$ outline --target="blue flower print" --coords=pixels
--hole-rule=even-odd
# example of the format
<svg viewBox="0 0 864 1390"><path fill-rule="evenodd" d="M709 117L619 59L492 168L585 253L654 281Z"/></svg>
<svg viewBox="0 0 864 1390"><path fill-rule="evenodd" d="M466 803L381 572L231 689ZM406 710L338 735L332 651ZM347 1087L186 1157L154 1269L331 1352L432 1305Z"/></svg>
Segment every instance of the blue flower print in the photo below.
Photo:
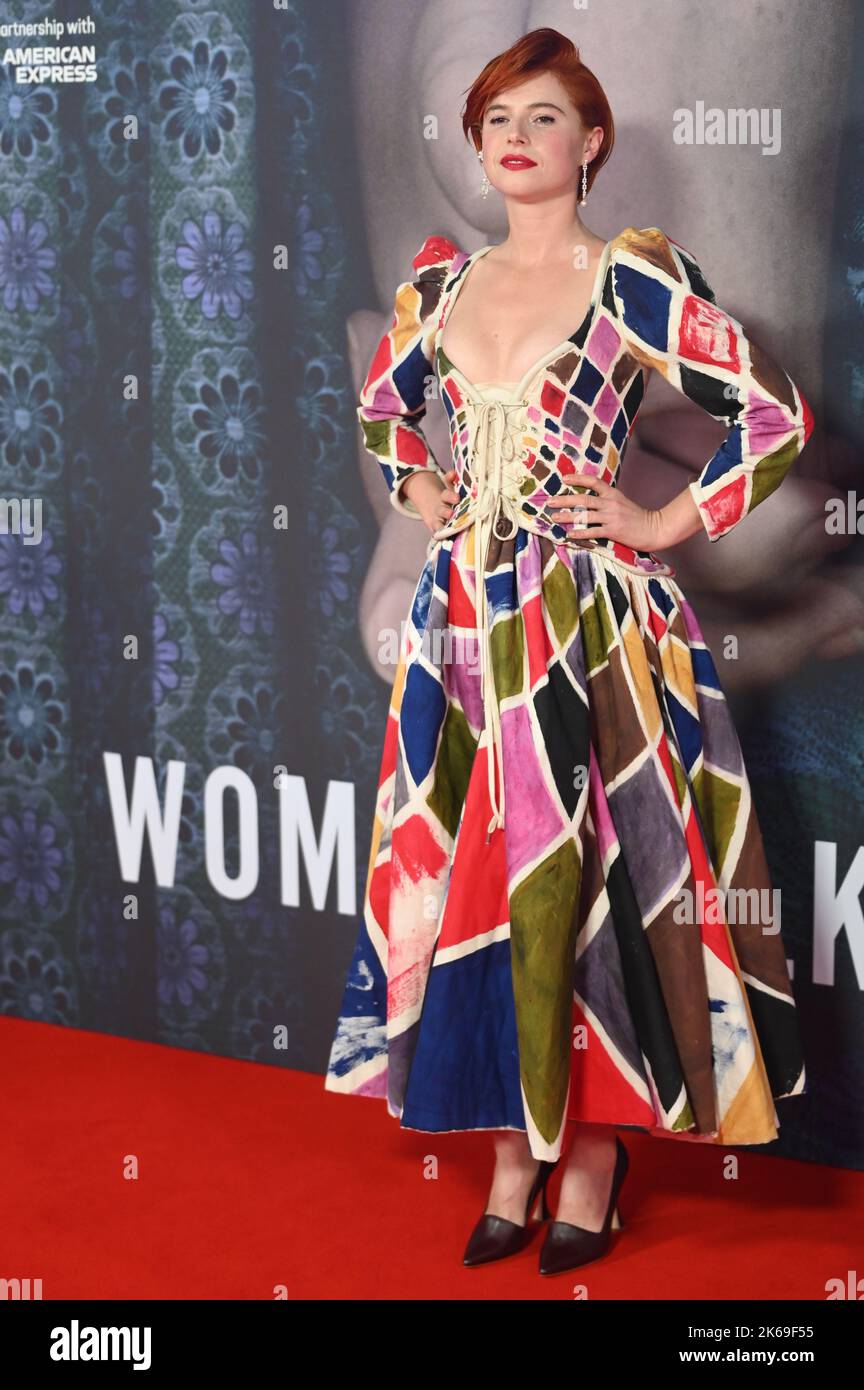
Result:
<svg viewBox="0 0 864 1390"><path fill-rule="evenodd" d="M280 730L286 726L285 700L270 681L261 678L256 671L246 665L231 670L223 682L212 691L207 707L206 748L212 763L228 763L240 768L263 787L271 784L273 765L279 761L276 752Z"/></svg>
<svg viewBox="0 0 864 1390"><path fill-rule="evenodd" d="M74 1026L78 1021L72 966L48 931L35 932L21 927L12 927L3 933L0 943L0 1014L66 1026Z"/></svg>
<svg viewBox="0 0 864 1390"><path fill-rule="evenodd" d="M58 731L63 721L63 706L57 698L54 680L47 674L37 675L29 663L22 661L14 672L3 670L0 674L0 743L6 755L17 763L28 756L38 767L46 756L57 752L60 742Z"/></svg>
<svg viewBox="0 0 864 1390"><path fill-rule="evenodd" d="M137 121L139 131L144 135L149 131L150 99L150 69L148 56L137 50L136 44L125 38L110 46L100 66L100 81L98 87L92 84L87 88L87 133L89 141L104 166L114 174L124 175L148 157L148 138L127 139L126 126L131 116Z"/></svg>
<svg viewBox="0 0 864 1390"><path fill-rule="evenodd" d="M204 214L202 228L191 218L185 220L182 229L185 243L177 247L175 253L178 266L187 273L182 280L182 292L189 301L201 298L203 316L215 320L223 306L229 318L237 320L242 312L242 299L249 300L253 297L252 281L246 272L252 269L253 261L251 252L242 246L245 234L239 223L231 222L224 231L219 213L211 210Z"/></svg>
<svg viewBox="0 0 864 1390"><path fill-rule="evenodd" d="M322 97L320 72L303 57L306 47L302 33L303 19L289 10L281 18L285 21L280 26L280 45L275 67L275 90L286 121L285 138L291 149L307 150Z"/></svg>
<svg viewBox="0 0 864 1390"><path fill-rule="evenodd" d="M15 153L25 160L31 160L39 145L46 146L53 142L57 104L54 93L47 87L27 87L13 83L6 67L0 64L0 154L6 158Z"/></svg>
<svg viewBox="0 0 864 1390"><path fill-rule="evenodd" d="M196 399L190 403L190 417L196 431L195 447L204 464L202 481L209 479L214 461L221 479L233 480L241 473L256 481L261 475L261 461L266 446L260 385L256 380L243 379L232 368L226 368L220 375L218 382L207 379L195 384Z"/></svg>
<svg viewBox="0 0 864 1390"><path fill-rule="evenodd" d="M61 408L53 397L48 377L41 371L33 371L21 361L10 371L0 368L0 448L7 463L13 468L25 462L32 469L39 469L43 475L59 473Z"/></svg>
<svg viewBox="0 0 864 1390"><path fill-rule="evenodd" d="M313 457L325 468L342 444L339 422L345 396L341 366L333 353L319 353L314 335L306 334L297 342L295 358L302 381L296 400L296 409Z"/></svg>
<svg viewBox="0 0 864 1390"><path fill-rule="evenodd" d="M233 130L236 122L236 112L232 104L237 89L234 80L225 76L228 65L227 55L221 47L211 54L209 43L202 38L195 44L192 59L182 53L176 54L169 65L175 81L167 83L161 89L158 100L161 108L170 113L164 127L166 138L182 143L183 153L190 159L198 155L204 146L211 155L219 154L224 132Z"/></svg>

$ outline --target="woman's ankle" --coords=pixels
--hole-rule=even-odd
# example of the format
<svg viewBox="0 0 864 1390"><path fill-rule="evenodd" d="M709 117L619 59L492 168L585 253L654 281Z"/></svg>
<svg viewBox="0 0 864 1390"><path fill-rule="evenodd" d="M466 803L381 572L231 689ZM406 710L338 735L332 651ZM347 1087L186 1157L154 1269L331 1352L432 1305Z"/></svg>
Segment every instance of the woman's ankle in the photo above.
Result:
<svg viewBox="0 0 864 1390"><path fill-rule="evenodd" d="M493 1140L493 1150L497 1166L519 1170L535 1169L538 1161L532 1155L527 1133L523 1131L496 1131Z"/></svg>
<svg viewBox="0 0 864 1390"><path fill-rule="evenodd" d="M574 1124L569 1147L563 1159L563 1168L573 1166L591 1170L606 1170L610 1161L614 1162L617 1151L617 1130L614 1126L590 1124L582 1122Z"/></svg>

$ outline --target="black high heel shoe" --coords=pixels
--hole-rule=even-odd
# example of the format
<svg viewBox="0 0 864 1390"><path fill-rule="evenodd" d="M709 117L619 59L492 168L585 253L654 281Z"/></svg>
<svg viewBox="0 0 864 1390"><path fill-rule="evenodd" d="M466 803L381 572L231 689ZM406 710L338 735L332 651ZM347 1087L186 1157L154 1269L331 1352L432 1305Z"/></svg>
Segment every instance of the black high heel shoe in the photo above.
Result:
<svg viewBox="0 0 864 1390"><path fill-rule="evenodd" d="M600 1258L608 1250L610 1243L610 1230L621 1228L623 1224L617 1209L618 1197L629 1166L628 1152L620 1139L616 1134L617 1151L608 1205L601 1231L591 1231L570 1223L554 1220L548 1229L539 1257L539 1273L553 1274L574 1268Z"/></svg>
<svg viewBox="0 0 864 1390"><path fill-rule="evenodd" d="M546 1220L551 1216L546 1197L546 1185L559 1160L553 1162L541 1160L526 1201L525 1220L523 1226L496 1215L484 1213L477 1223L469 1239L463 1258L463 1264L470 1266L487 1263L517 1253L524 1248L530 1238L531 1233L528 1223L538 1196L542 1196L541 1220Z"/></svg>

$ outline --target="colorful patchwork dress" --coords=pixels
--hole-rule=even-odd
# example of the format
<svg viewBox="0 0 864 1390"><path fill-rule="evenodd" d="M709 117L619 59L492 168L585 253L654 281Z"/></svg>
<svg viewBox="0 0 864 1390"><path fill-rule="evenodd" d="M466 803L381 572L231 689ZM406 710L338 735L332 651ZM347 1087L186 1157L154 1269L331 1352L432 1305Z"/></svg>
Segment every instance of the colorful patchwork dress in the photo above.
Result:
<svg viewBox="0 0 864 1390"><path fill-rule="evenodd" d="M728 428L724 441L689 486L710 542L718 542L779 485L813 430L809 407L790 377L716 300L693 256L657 228L627 228L605 246L585 321L506 391L473 386L441 349L443 327L471 267L491 246L468 255L446 237L428 236L413 263L416 276L398 287L393 320L377 348L359 399L358 418L399 512L419 515L400 488L415 472L456 467L459 503L430 542L405 626L385 733L364 906L325 1079L330 1091L383 1098L404 1127L421 1131L522 1129L538 1159L559 1156L568 1119L642 1128L652 1134L724 1144L761 1144L778 1135L774 1099L803 1092L805 1075L798 1021L763 845L740 746L712 656L670 564L608 538L572 537L547 503L581 470L615 484L651 368ZM432 392L439 392L449 418L452 459L439 469L419 425Z"/></svg>

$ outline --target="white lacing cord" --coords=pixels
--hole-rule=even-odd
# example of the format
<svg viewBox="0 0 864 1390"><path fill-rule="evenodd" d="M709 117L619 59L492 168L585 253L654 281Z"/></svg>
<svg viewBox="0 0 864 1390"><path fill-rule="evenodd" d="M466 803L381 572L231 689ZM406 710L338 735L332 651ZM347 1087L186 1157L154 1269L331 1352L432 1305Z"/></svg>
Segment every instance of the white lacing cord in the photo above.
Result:
<svg viewBox="0 0 864 1390"><path fill-rule="evenodd" d="M516 431L510 432L507 409L521 409L522 403L511 403L495 400L467 400L466 407L470 414L468 449L469 480L476 488L466 513L454 523L448 523L433 534L433 543L464 528L469 519L475 523L474 548L475 601L484 717L488 738L487 761L489 797L493 812L487 830L487 844L495 829L504 825L504 788L502 732L492 666L491 631L485 576L487 552L493 534L504 541L515 536L521 521L522 484L526 475L516 451ZM500 789L500 810L496 792L496 764ZM501 530L502 523L509 525L506 531Z"/></svg>

